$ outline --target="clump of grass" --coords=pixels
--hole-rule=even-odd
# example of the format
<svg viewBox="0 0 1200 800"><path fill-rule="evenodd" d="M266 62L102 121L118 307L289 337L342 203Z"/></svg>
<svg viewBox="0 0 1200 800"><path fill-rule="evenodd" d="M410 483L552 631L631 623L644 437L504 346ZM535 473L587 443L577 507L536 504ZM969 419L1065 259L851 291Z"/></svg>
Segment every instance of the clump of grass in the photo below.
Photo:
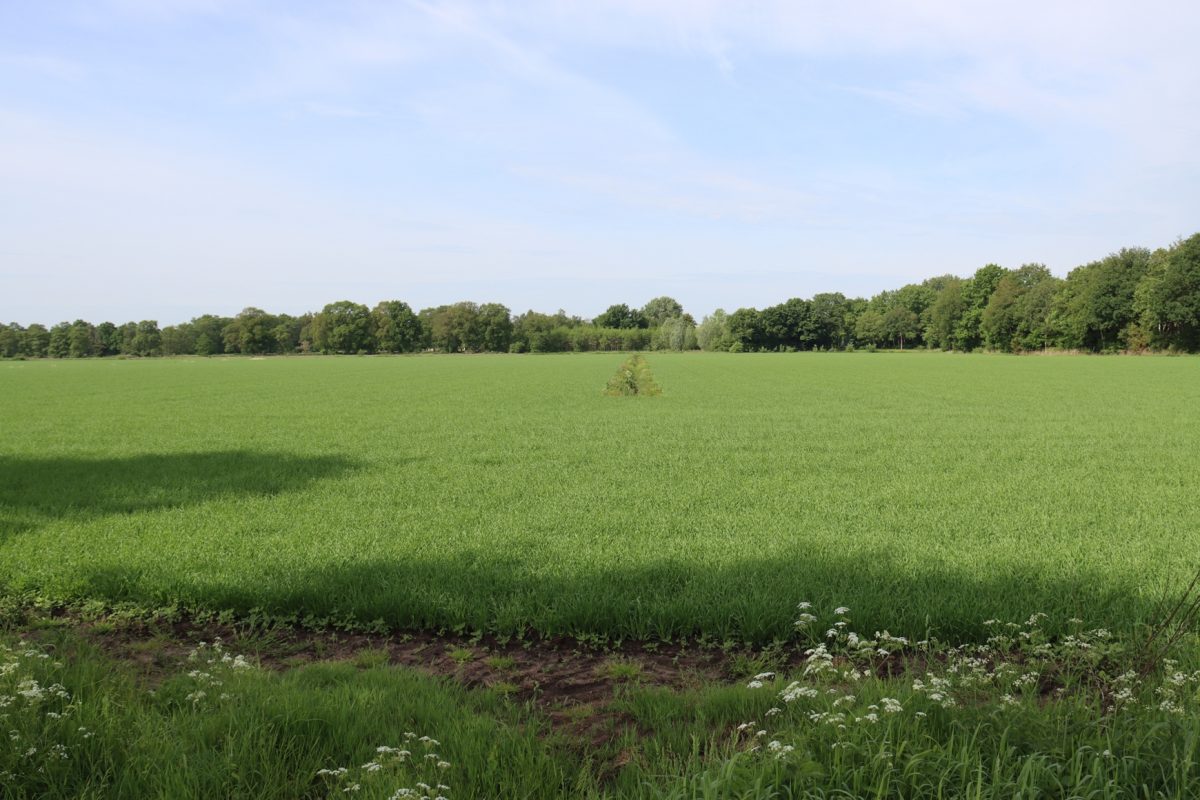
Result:
<svg viewBox="0 0 1200 800"><path fill-rule="evenodd" d="M493 655L486 658L485 662L489 668L498 671L507 671L512 669L515 665L515 660L512 656L504 655Z"/></svg>
<svg viewBox="0 0 1200 800"><path fill-rule="evenodd" d="M390 654L387 648L380 647L378 648L369 648L361 650L355 654L353 662L356 666L362 669L368 669L380 667L388 663L390 658Z"/></svg>
<svg viewBox="0 0 1200 800"><path fill-rule="evenodd" d="M638 662L624 659L613 659L604 663L600 668L600 673L604 676L615 681L627 682L638 680L642 674L642 667Z"/></svg>
<svg viewBox="0 0 1200 800"><path fill-rule="evenodd" d="M462 665L472 660L475 656L474 652L468 648L459 646L448 649L447 656L457 664Z"/></svg>
<svg viewBox="0 0 1200 800"><path fill-rule="evenodd" d="M662 394L661 388L655 381L644 358L639 354L634 354L625 361L607 383L604 392L605 396L657 396Z"/></svg>
<svg viewBox="0 0 1200 800"><path fill-rule="evenodd" d="M499 681L489 685L489 689L493 692L502 697L509 698L516 694L520 691L520 687L516 684L510 681Z"/></svg>

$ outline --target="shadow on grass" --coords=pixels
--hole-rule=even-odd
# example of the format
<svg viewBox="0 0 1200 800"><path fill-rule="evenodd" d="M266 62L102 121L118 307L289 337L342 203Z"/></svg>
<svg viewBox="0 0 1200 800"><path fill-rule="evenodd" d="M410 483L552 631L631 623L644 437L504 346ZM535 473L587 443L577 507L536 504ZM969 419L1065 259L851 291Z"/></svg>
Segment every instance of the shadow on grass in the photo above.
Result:
<svg viewBox="0 0 1200 800"><path fill-rule="evenodd" d="M555 568L525 559L472 551L442 560L423 558L370 559L306 569L268 565L239 581L170 565L164 572L131 571L117 565L93 569L82 581L94 597L139 602L162 602L166 588L188 607L261 612L302 621L305 617L383 621L389 628L607 636L611 638L658 639L704 636L719 642L727 638L760 644L793 636L798 601L812 601L818 620L809 632L818 639L835 619L831 610L844 604L852 608L853 629L868 635L883 629L916 639L931 635L950 641L981 640L990 634L984 619L1021 622L1036 611L1050 614L1043 627L1052 632L1074 630L1066 621L1077 616L1088 626L1125 630L1156 615L1157 598L1131 581L1080 571L1051 574L1034 566L999 569L977 576L934 567L918 572L879 555L869 558L797 553L794 559L746 558L717 567L661 562L602 568Z"/></svg>
<svg viewBox="0 0 1200 800"><path fill-rule="evenodd" d="M354 461L338 456L308 456L235 450L228 451L150 454L118 458L36 457L0 456L0 535L28 530L53 519L124 514L200 503L219 497L235 495L268 495L300 490L318 480L344 474L356 468Z"/></svg>

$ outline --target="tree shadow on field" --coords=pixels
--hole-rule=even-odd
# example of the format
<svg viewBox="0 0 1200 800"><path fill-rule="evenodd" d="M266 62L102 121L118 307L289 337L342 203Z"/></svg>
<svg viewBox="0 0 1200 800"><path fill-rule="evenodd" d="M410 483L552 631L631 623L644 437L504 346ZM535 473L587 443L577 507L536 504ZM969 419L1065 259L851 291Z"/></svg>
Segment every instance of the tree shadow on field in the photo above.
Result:
<svg viewBox="0 0 1200 800"><path fill-rule="evenodd" d="M762 644L795 636L796 603L809 600L818 619L809 632L819 639L834 620L833 608L849 605L854 629L867 635L884 629L916 639L932 635L949 641L981 641L992 632L983 621L1022 622L1036 611L1049 614L1042 626L1049 632L1072 632L1071 617L1082 617L1086 626L1121 630L1154 617L1159 598L1135 582L1077 569L1051 574L1035 565L1002 567L976 574L937 565L918 570L881 552L868 557L805 552L799 549L789 558L741 558L719 566L663 561L598 568L578 565L560 569L534 558L463 550L444 559L403 557L359 560L297 570L293 561L273 571L267 553L258 564L267 568L241 582L205 574L185 566L168 565L163 574L149 574L115 565L93 570L84 580L90 594L107 599L157 603L167 585L186 606L243 613L251 609L290 618L352 618L364 623L381 619L389 628L607 636L611 638L668 639L703 636L717 642L727 639Z"/></svg>
<svg viewBox="0 0 1200 800"><path fill-rule="evenodd" d="M302 456L291 454L235 450L223 451L141 455L113 458L0 456L0 539L63 517L87 518L190 505L230 495L268 495L300 490L318 480L343 474L357 467L352 460L337 456Z"/></svg>

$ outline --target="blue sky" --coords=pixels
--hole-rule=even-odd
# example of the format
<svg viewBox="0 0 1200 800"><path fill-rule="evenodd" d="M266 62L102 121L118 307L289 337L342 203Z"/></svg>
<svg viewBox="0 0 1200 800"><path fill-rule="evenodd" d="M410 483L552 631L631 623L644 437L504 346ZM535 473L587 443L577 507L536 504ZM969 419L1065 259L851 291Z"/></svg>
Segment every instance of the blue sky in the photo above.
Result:
<svg viewBox="0 0 1200 800"><path fill-rule="evenodd" d="M20 322L154 318L167 325L206 312L233 314L248 304L295 314L343 298L369 303L397 297L419 307L466 299L591 316L609 305L671 294L698 317L717 307L762 306L827 290L863 295L946 272L967 275L985 263L1045 262L1058 274L1126 245L1160 246L1200 228L1200 6L1183 2L716 2L712 0L593 0L589 2L224 2L220 0L0 0L0 319Z"/></svg>

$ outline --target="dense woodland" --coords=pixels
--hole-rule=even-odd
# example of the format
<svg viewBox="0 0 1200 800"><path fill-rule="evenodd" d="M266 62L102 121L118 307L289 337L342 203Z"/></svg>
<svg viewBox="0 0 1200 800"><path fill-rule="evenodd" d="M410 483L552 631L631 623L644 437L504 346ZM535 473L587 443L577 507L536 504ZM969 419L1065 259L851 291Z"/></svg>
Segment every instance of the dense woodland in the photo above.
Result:
<svg viewBox="0 0 1200 800"><path fill-rule="evenodd" d="M54 325L0 326L0 356L11 358L301 353L538 352L668 349L672 350L769 351L826 350L885 347L1016 352L1057 349L1099 352L1145 351L1200 352L1200 233L1162 249L1128 248L1072 270L1064 280L1056 277L1041 263L1009 269L990 263L966 278L943 275L863 299L832 292L792 299L763 309L741 308L729 313L719 309L698 322L670 297L655 298L639 309L615 304L594 319L529 311L515 316L503 304L463 302L416 311L400 300L382 301L373 308L349 301L334 302L315 313L294 316L247 308L233 318L207 315L161 329L155 321L95 324L82 320Z"/></svg>

